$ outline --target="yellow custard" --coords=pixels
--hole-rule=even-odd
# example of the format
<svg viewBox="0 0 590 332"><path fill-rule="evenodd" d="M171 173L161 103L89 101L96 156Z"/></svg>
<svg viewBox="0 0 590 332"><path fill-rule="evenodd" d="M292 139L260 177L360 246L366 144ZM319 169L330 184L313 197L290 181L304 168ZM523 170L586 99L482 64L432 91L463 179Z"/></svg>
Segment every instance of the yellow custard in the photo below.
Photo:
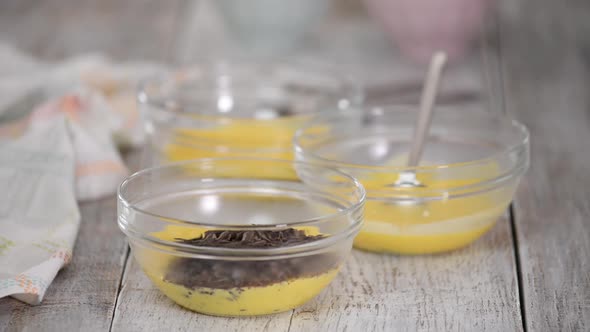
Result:
<svg viewBox="0 0 590 332"><path fill-rule="evenodd" d="M291 140L296 130L304 120L304 117L287 117L275 119L264 120L254 119L228 119L226 123L220 123L214 126L205 128L179 128L175 130L173 141L164 148L164 156L169 161L178 161L202 158L238 156L265 157L289 160L293 159Z"/></svg>
<svg viewBox="0 0 590 332"><path fill-rule="evenodd" d="M367 215L362 229L354 241L354 246L359 249L378 252L390 252L404 254L424 254L444 252L460 248L469 244L491 229L495 222L504 212L506 205L494 204L481 199L479 203L489 205L486 210L479 213L469 214L470 207L462 204L459 200L448 206L442 203L428 203L424 206L404 206L390 207L378 202L367 201L366 206ZM412 214L427 213L433 218L423 218L409 219ZM428 223L421 223L423 219L435 219ZM441 219L448 215L452 219ZM418 221L413 224L411 220Z"/></svg>
<svg viewBox="0 0 590 332"><path fill-rule="evenodd" d="M223 289L200 288L192 290L180 285L164 281L162 276L147 274L150 278L161 291L176 303L188 309L201 313L218 316L245 316L262 315L283 312L300 306L312 299L328 285L338 273L338 268L324 274L313 277L296 279L263 287L249 287L242 290L236 289L227 290Z"/></svg>
<svg viewBox="0 0 590 332"><path fill-rule="evenodd" d="M156 251L136 255L146 274L163 293L179 305L194 311L211 315L222 316L246 316L270 314L286 311L299 306L310 300L321 292L333 279L339 271L339 267L327 271L321 275L293 279L264 286L224 289L216 289L203 287L191 289L165 280L165 276L169 265L176 257ZM177 226L168 226L162 231L151 234L163 240L173 240L177 238L194 238L199 236L206 230L197 228L189 229ZM300 227L309 235L318 235L317 229L310 227Z"/></svg>
<svg viewBox="0 0 590 332"><path fill-rule="evenodd" d="M513 188L493 192L455 198L450 198L418 203L398 204L372 197L367 200L365 206L365 221L361 231L354 241L354 246L360 249L378 252L388 252L404 254L426 254L443 252L461 248L471 243L489 230L503 213L510 202ZM417 175L417 179L429 189L443 189L478 183L492 178L499 172L496 166L487 165L460 177L451 179L438 178L431 173ZM360 180L371 197L371 191L384 190L388 184L395 183L398 177L395 173L389 174L381 173ZM408 195L416 197L424 195L420 188L406 188Z"/></svg>

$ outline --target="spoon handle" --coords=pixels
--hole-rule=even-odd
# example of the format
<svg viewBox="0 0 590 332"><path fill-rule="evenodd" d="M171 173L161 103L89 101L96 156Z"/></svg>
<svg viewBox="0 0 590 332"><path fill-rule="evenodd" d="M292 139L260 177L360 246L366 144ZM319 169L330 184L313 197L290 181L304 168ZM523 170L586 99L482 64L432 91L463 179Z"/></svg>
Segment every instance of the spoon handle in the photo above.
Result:
<svg viewBox="0 0 590 332"><path fill-rule="evenodd" d="M408 167L417 167L421 158L424 146L429 130L436 98L439 86L441 74L447 59L445 52L438 52L434 54L430 63L428 72L421 100L419 113L413 137L412 144L408 160Z"/></svg>

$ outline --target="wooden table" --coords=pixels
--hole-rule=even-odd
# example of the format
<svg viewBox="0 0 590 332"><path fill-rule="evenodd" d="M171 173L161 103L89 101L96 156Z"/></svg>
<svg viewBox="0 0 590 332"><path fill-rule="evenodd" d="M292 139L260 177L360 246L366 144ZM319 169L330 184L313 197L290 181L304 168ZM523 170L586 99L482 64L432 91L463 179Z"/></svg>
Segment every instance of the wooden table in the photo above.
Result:
<svg viewBox="0 0 590 332"><path fill-rule="evenodd" d="M72 263L57 276L41 305L33 307L12 299L0 299L0 331L165 331L169 330L224 331L383 331L401 330L590 331L590 133L590 43L579 30L580 19L590 8L581 1L531 1L518 11L517 2L507 1L505 11L494 19L489 33L481 40L482 58L477 68L487 77L490 105L519 119L530 128L532 143L532 166L521 184L514 205L492 231L470 247L446 255L411 257L386 256L355 251L334 283L316 299L300 308L282 314L254 318L226 319L194 314L175 305L153 287L130 257L126 240L116 226L115 197L81 205L81 227ZM197 2L177 0L123 1L58 1L11 0L0 2L0 38L44 59L58 60L71 55L91 51L103 51L119 60L146 59L176 64L190 62L202 54L213 55L224 46L203 30L210 23ZM369 25L352 0L335 11L347 24L326 25L315 41L308 42L302 50L370 68L382 52L387 54L384 40L365 29ZM355 31L360 34L357 40L345 38ZM331 34L340 30L340 40Z"/></svg>

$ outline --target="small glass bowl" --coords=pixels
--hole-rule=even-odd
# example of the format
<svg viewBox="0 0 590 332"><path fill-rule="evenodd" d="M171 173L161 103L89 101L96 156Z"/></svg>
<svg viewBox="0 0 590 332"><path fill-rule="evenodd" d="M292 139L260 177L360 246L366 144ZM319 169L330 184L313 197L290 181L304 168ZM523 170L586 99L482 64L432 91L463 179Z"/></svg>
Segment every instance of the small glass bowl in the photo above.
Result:
<svg viewBox="0 0 590 332"><path fill-rule="evenodd" d="M361 185L353 178L336 169L299 162L249 158L213 158L178 163L143 170L132 175L121 184L118 194L118 225L127 236L134 256L145 273L164 294L183 307L202 313L221 316L246 316L276 313L298 307L314 297L332 281L351 250L353 239L361 228L365 193ZM221 232L242 238L261 236L274 236L280 232L294 232L310 237L317 235L322 236L305 242L293 242L272 247L238 247L208 245L198 241L201 236L216 232L213 244L223 241ZM322 181L310 182L305 179L311 174L322 174Z"/></svg>
<svg viewBox="0 0 590 332"><path fill-rule="evenodd" d="M292 137L297 128L319 109L345 108L359 103L362 99L362 90L346 77L338 73L320 69L312 63L286 62L267 63L244 62L232 64L218 64L187 68L171 74L146 80L140 86L138 94L139 108L145 120L151 154L151 165L201 158L246 156L282 159L292 159Z"/></svg>
<svg viewBox="0 0 590 332"><path fill-rule="evenodd" d="M297 160L309 162L317 162L336 167L358 179L367 191L364 227L354 241L355 248L371 251L407 254L426 254L450 251L467 245L486 233L505 212L513 197L519 180L529 165L529 133L523 125L506 117L472 109L437 108L420 166L412 168L405 167L417 114L414 107L399 105L321 115L300 129L295 136L294 141ZM394 186L400 175L414 174L423 187L404 187Z"/></svg>

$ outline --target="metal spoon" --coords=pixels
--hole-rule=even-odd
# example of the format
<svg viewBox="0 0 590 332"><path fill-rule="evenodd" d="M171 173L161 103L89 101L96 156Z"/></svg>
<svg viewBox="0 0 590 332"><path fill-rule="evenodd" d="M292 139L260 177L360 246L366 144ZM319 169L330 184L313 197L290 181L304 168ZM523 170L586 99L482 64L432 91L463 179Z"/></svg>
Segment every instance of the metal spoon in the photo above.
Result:
<svg viewBox="0 0 590 332"><path fill-rule="evenodd" d="M410 168L418 166L422 155L426 138L429 132L433 112L440 81L441 74L447 59L445 52L436 52L432 57L430 63L429 68L421 98L420 108L413 136L412 143L407 163L407 166ZM415 171L409 170L400 172L397 181L392 185L395 187L405 188L420 187L425 187L417 180Z"/></svg>

